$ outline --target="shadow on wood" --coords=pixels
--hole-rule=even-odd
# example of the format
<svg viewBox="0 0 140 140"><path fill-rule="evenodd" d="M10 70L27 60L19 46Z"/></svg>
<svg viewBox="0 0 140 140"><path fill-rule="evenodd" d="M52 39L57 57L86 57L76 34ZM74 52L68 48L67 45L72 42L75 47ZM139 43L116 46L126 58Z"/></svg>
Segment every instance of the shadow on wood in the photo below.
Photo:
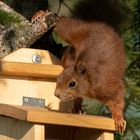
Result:
<svg viewBox="0 0 140 140"><path fill-rule="evenodd" d="M33 128L33 124L23 121L14 119L12 118L1 116L0 117L0 140L6 140L7 138L7 137L11 139L20 140L24 138L25 139L31 140L33 138L32 133L34 132Z"/></svg>

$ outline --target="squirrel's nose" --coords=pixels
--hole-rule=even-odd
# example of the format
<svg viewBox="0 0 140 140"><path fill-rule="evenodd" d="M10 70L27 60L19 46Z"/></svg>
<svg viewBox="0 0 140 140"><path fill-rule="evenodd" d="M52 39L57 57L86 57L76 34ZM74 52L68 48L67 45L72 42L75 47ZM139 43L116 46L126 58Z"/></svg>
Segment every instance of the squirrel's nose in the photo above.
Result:
<svg viewBox="0 0 140 140"><path fill-rule="evenodd" d="M55 96L59 98L60 98L60 95L56 94Z"/></svg>
<svg viewBox="0 0 140 140"><path fill-rule="evenodd" d="M60 98L60 93L59 95L56 91L54 94L57 98Z"/></svg>

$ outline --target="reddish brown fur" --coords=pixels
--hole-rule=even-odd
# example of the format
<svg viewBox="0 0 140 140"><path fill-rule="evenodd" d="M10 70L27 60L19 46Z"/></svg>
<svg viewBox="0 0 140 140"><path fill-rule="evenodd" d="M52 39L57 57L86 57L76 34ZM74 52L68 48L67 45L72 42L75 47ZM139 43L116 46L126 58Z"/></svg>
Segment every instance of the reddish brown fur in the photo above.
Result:
<svg viewBox="0 0 140 140"><path fill-rule="evenodd" d="M42 10L41 10L37 12L32 16L31 22L33 23L39 20L40 19L41 21L44 17L45 19L46 13L46 12Z"/></svg>
<svg viewBox="0 0 140 140"><path fill-rule="evenodd" d="M81 97L85 97L93 98L97 99L107 105L110 109L112 113L112 117L115 119L117 129L122 132L124 129L125 125L123 117L124 101L124 85L123 81L125 69L125 58L123 45L122 41L114 31L112 28L103 23L98 22L94 22L86 23L82 21L74 19L68 18L62 18L58 21L54 30L66 41L71 44L71 48L69 48L64 55L62 60L63 60L64 71L60 75L57 81L57 85L55 93L56 96L63 100L70 100L75 99ZM72 80L76 83L75 87L71 88L70 89L69 84Z"/></svg>

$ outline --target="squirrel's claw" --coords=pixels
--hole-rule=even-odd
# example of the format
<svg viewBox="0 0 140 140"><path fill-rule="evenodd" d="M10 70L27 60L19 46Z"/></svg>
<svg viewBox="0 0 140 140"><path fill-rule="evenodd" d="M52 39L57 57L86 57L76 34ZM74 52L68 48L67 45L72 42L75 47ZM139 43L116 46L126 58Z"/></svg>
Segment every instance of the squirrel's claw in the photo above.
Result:
<svg viewBox="0 0 140 140"><path fill-rule="evenodd" d="M123 119L118 119L114 118L116 130L118 131L120 135L123 135L126 127L126 121L122 118Z"/></svg>

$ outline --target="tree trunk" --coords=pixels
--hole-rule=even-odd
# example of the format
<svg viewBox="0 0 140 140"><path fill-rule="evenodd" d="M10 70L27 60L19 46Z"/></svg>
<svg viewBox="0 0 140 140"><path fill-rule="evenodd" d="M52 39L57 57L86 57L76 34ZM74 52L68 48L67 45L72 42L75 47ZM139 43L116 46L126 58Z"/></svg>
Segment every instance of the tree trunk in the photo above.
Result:
<svg viewBox="0 0 140 140"><path fill-rule="evenodd" d="M4 22L0 20L0 58L4 57L6 55L22 47L30 47L31 43L32 44L46 32L55 25L56 20L56 16L52 13L51 12L46 15L48 15L44 22L40 21L37 22L33 24L24 17L18 13L1 1L0 2L0 15L5 15L5 20L8 14L9 22L11 19L11 22L9 23Z"/></svg>

